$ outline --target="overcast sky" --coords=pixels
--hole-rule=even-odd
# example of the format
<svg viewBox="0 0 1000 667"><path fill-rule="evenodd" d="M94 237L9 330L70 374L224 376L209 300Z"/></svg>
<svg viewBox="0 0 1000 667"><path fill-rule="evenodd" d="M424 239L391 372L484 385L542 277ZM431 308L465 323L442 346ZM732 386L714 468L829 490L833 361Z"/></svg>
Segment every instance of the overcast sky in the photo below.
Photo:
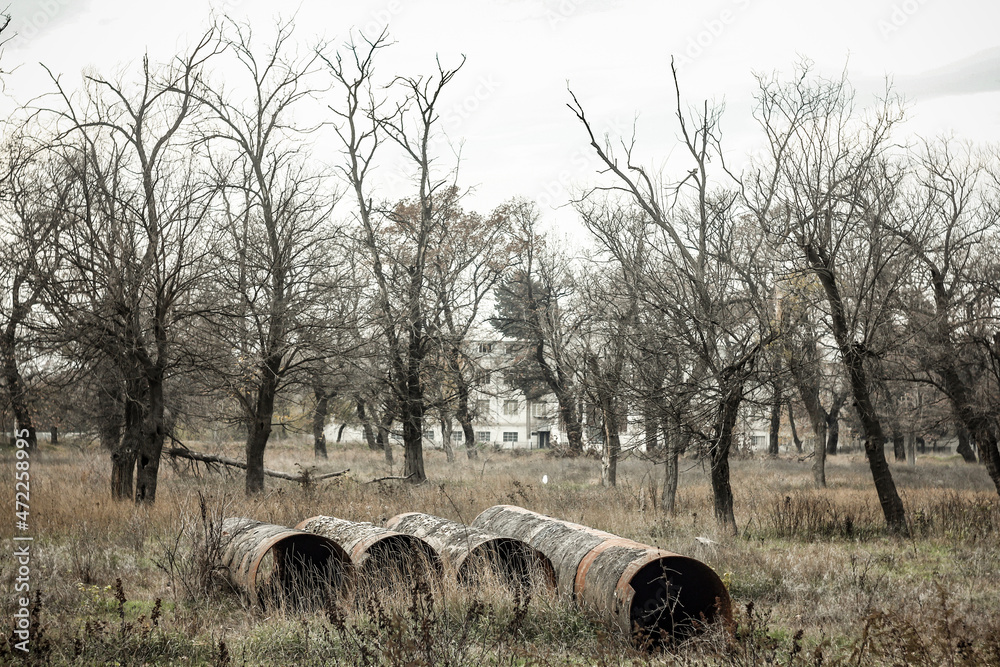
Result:
<svg viewBox="0 0 1000 667"><path fill-rule="evenodd" d="M263 34L276 16L297 13L298 34L305 44L319 36L340 44L352 27L378 32L386 24L396 44L383 58L382 72L414 75L433 71L435 54L448 66L468 58L443 104L442 121L452 140L463 144L462 185L476 188L468 205L484 212L512 195L540 199L550 219L568 222L573 213L562 207L572 190L593 178L595 164L586 149L585 135L566 107L568 82L601 130L629 132L635 120L644 163L663 166L676 147L669 65L671 55L679 59L682 93L692 104L710 98L727 102L723 126L731 161L738 162L759 140L752 118L753 72L788 71L802 55L811 59L822 73L835 74L847 66L852 82L862 91L877 90L888 75L909 102L907 132L923 136L949 132L978 142L1000 141L1000 4L983 0L850 0L838 2L743 0L688 2L641 0L307 0L288 4L255 0L146 2L133 0L12 0L9 7L15 36L5 47L2 62L7 96L22 102L48 88L41 61L73 83L85 67L109 74L125 63L137 63L147 50L154 61L181 51L207 26L210 9L258 24Z"/></svg>

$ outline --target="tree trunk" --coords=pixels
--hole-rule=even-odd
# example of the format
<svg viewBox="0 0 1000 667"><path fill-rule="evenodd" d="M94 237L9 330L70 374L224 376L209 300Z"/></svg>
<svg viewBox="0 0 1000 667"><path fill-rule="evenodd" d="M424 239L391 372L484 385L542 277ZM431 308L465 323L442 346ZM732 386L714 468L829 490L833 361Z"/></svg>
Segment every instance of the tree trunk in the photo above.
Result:
<svg viewBox="0 0 1000 667"><path fill-rule="evenodd" d="M312 427L314 442L314 457L317 458L327 459L328 457L325 434L325 430L327 418L329 411L329 403L331 395L323 386L316 386L314 389L314 395L316 402L313 414L313 420Z"/></svg>
<svg viewBox="0 0 1000 667"><path fill-rule="evenodd" d="M664 481L661 499L661 507L668 516L673 516L676 512L676 496L678 484L679 470L678 462L682 435L679 428L670 428L675 425L668 424L668 420L664 418L663 423L664 461Z"/></svg>
<svg viewBox="0 0 1000 667"><path fill-rule="evenodd" d="M464 443L466 451L467 459L472 460L478 458L478 450L476 440L476 435L473 429L471 420L467 420L461 423L464 437Z"/></svg>
<svg viewBox="0 0 1000 667"><path fill-rule="evenodd" d="M800 397L809 417L813 433L813 459L812 468L814 483L818 488L826 488L825 466L826 458L827 420L828 414L823 408L820 401L819 389L814 382L809 381L800 373L796 376ZM803 452L800 446L799 453Z"/></svg>
<svg viewBox="0 0 1000 667"><path fill-rule="evenodd" d="M986 420L977 418L972 423L975 430L970 432L979 449L979 455L986 467L989 475L993 481L1000 495L1000 453L997 436Z"/></svg>
<svg viewBox="0 0 1000 667"><path fill-rule="evenodd" d="M145 384L140 378L131 378L126 385L123 410L123 431L120 438L113 442L110 454L112 464L111 481L111 495L114 500L133 500L133 488L137 456L141 445L145 410L144 406Z"/></svg>
<svg viewBox="0 0 1000 667"><path fill-rule="evenodd" d="M916 452L916 443L917 437L911 433L906 435L906 459L907 465L911 467L915 466Z"/></svg>
<svg viewBox="0 0 1000 667"><path fill-rule="evenodd" d="M790 428L793 440L797 453L802 454L802 441L798 433L793 411L793 407L791 402L788 402L787 408Z"/></svg>
<svg viewBox="0 0 1000 667"><path fill-rule="evenodd" d="M962 424L956 424L956 433L958 441L955 452L962 456L965 463L977 463L977 458L975 452L971 446L968 431Z"/></svg>
<svg viewBox="0 0 1000 667"><path fill-rule="evenodd" d="M602 485L606 487L616 487L617 465L620 449L620 439L616 411L611 400L606 397L602 402L602 416L604 435L604 440L602 452Z"/></svg>
<svg viewBox="0 0 1000 667"><path fill-rule="evenodd" d="M713 429L713 441L710 447L711 469L711 478L715 518L721 528L734 535L738 533L734 512L734 501L730 479L729 456L740 405L743 398L743 379L739 377L722 382L723 397L716 409L716 417Z"/></svg>
<svg viewBox="0 0 1000 667"><path fill-rule="evenodd" d="M892 434L892 438L894 457L895 461L902 462L906 460L905 435L901 432L897 430L893 430Z"/></svg>
<svg viewBox="0 0 1000 667"><path fill-rule="evenodd" d="M814 483L817 488L825 488L827 484L825 472L826 453L827 449L825 421L821 430L814 434L813 459L812 467Z"/></svg>
<svg viewBox="0 0 1000 667"><path fill-rule="evenodd" d="M54 445L58 443L58 426L52 425L50 428L50 443Z"/></svg>
<svg viewBox="0 0 1000 667"><path fill-rule="evenodd" d="M342 441L343 434L346 429L348 425L347 422L343 422L338 429L336 440L338 444Z"/></svg>
<svg viewBox="0 0 1000 667"><path fill-rule="evenodd" d="M873 479L886 522L891 532L905 535L908 531L906 523L905 509L899 496L886 459L884 449L885 437L871 398L869 380L863 365L863 356L857 345L845 345L846 351L842 350L853 390L856 408L864 431L864 445Z"/></svg>
<svg viewBox="0 0 1000 667"><path fill-rule="evenodd" d="M442 438L442 445L446 455L447 462L451 463L455 461L455 456L451 441L452 431L452 420L450 414L442 412L440 420L441 424Z"/></svg>
<svg viewBox="0 0 1000 667"><path fill-rule="evenodd" d="M377 441L383 451L385 460L388 465L393 466L394 460L390 436L391 436L391 427L394 420L394 415L392 407L385 405L382 417L377 425Z"/></svg>
<svg viewBox="0 0 1000 667"><path fill-rule="evenodd" d="M29 451L34 451L37 447L37 435L28 400L28 393L17 363L15 344L15 334L16 324L13 318L8 324L0 340L0 356L2 356L3 376L9 400L14 415L16 431L27 431L23 438L28 443L27 447Z"/></svg>
<svg viewBox="0 0 1000 667"><path fill-rule="evenodd" d="M248 435L246 445L247 468L245 484L245 491L248 496L262 494L264 490L264 454L271 431L270 421L262 417L257 417L251 423L248 429Z"/></svg>
<svg viewBox="0 0 1000 667"><path fill-rule="evenodd" d="M120 445L111 454L112 469L111 474L111 494L113 500L132 500L133 486L133 480L135 475L136 453L129 447ZM126 430L125 440L129 439L128 430Z"/></svg>
<svg viewBox="0 0 1000 667"><path fill-rule="evenodd" d="M457 393L457 401L456 418L461 426L464 436L464 442L467 458L471 460L477 458L478 454L469 406L470 399L468 386L463 377L459 379Z"/></svg>
<svg viewBox="0 0 1000 667"><path fill-rule="evenodd" d="M978 449L980 459L985 465L999 495L1000 495L1000 454L996 432L990 419L975 409L969 396L969 390L951 363L945 360L940 371L947 392L952 401L959 418Z"/></svg>
<svg viewBox="0 0 1000 667"><path fill-rule="evenodd" d="M404 453L404 467L403 474L411 484L419 484L426 480L423 457L424 390L421 375L423 352L419 334L411 331L408 356L403 379L403 401L401 418L403 429Z"/></svg>
<svg viewBox="0 0 1000 667"><path fill-rule="evenodd" d="M828 455L837 455L839 442L839 427L840 423L839 416L843 404L843 400L835 400L827 416L826 422L827 424L827 442L826 451Z"/></svg>
<svg viewBox="0 0 1000 667"><path fill-rule="evenodd" d="M248 496L264 493L264 454L272 429L272 425L277 379L274 375L270 374L263 379L258 388L253 414L248 425L248 435L246 443L246 459L247 465L245 491Z"/></svg>
<svg viewBox="0 0 1000 667"><path fill-rule="evenodd" d="M104 390L101 390L98 397L98 438L102 449L112 453L120 446L124 424L124 400L120 390L116 391L114 396L105 394Z"/></svg>
<svg viewBox="0 0 1000 667"><path fill-rule="evenodd" d="M655 455L660 454L659 449L659 440L657 428L657 422L652 401L644 401L642 418L644 433L644 444L647 455Z"/></svg>
<svg viewBox="0 0 1000 667"><path fill-rule="evenodd" d="M365 406L365 401L360 397L356 397L356 409L359 420L361 423L365 440L370 450L375 451L379 450L380 448L375 436L371 421L367 414Z"/></svg>
<svg viewBox="0 0 1000 667"><path fill-rule="evenodd" d="M137 503L153 504L155 502L159 467L165 437L164 422L165 409L162 376L162 370L157 368L147 380L149 403L142 430L142 439L137 460L135 499Z"/></svg>
<svg viewBox="0 0 1000 667"><path fill-rule="evenodd" d="M872 397L872 383L864 366L865 350L863 346L851 341L843 303L833 271L812 245L807 244L803 247L813 271L823 286L830 309L831 328L848 375L856 409L864 431L864 444L870 469L887 526L892 533L907 534L905 509L899 496L884 454L885 437Z"/></svg>
<svg viewBox="0 0 1000 667"><path fill-rule="evenodd" d="M941 376L946 393L952 402L955 413L978 448L980 460L984 463L999 495L1000 495L1000 454L997 443L997 435L991 422L975 405L971 389L959 374L956 362L958 355L954 348L951 335L950 313L951 297L944 284L944 276L934 269L931 273L937 316L938 367L934 370Z"/></svg>
<svg viewBox="0 0 1000 667"><path fill-rule="evenodd" d="M814 482L820 488L825 487L825 458L828 414L821 404L820 391L814 375L806 373L801 366L795 365L793 369L793 376L798 389L800 398L808 416L813 435L813 444L814 460L812 465ZM820 447L824 448L822 457L817 455ZM803 450L800 445L797 450L801 454Z"/></svg>
<svg viewBox="0 0 1000 667"><path fill-rule="evenodd" d="M779 436L781 417L783 394L781 383L776 381L773 386L773 396L770 413L768 451L768 455L775 458L779 455Z"/></svg>
<svg viewBox="0 0 1000 667"><path fill-rule="evenodd" d="M570 392L560 391L556 393L561 421L566 434L570 453L578 455L583 453L583 430L575 397Z"/></svg>
<svg viewBox="0 0 1000 667"><path fill-rule="evenodd" d="M556 397L559 407L560 419L567 438L569 452L573 455L579 455L583 453L583 429L575 394L570 388L569 378L563 368L552 369L545 358L544 342L536 341L534 345L534 356L545 382ZM531 296L529 287L529 305L533 308L537 308L537 304ZM536 325L536 330L541 331L540 325Z"/></svg>

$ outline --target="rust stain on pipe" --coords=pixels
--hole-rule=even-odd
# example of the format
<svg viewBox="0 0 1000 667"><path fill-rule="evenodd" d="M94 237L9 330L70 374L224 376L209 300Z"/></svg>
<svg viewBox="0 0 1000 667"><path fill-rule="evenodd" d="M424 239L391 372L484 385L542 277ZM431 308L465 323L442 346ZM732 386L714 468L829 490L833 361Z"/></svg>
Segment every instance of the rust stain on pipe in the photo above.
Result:
<svg viewBox="0 0 1000 667"><path fill-rule="evenodd" d="M335 542L325 537L298 530L245 518L228 518L223 521L221 564L226 570L231 583L237 588L247 593L253 602L264 606L285 601L302 603L311 600L323 602L329 590L339 592L354 580L354 569L349 554Z"/></svg>
<svg viewBox="0 0 1000 667"><path fill-rule="evenodd" d="M433 547L452 571L459 582L466 585L472 585L481 578L487 571L512 588L521 588L536 583L555 588L555 573L551 561L543 554L521 540L488 532L440 517L421 513L413 512L397 515L387 522L388 528L420 537Z"/></svg>
<svg viewBox="0 0 1000 667"><path fill-rule="evenodd" d="M418 581L434 582L440 578L442 570L441 557L427 542L416 536L399 532L369 523L358 523L327 516L315 516L300 522L295 528L332 539L347 551L362 580L381 588L402 585L410 588Z"/></svg>
<svg viewBox="0 0 1000 667"><path fill-rule="evenodd" d="M686 636L696 632L712 621L731 621L731 601L723 583L712 569L700 561L582 525L557 519L515 506L501 505L484 510L473 522L474 526L524 540L550 558L556 568L559 591L592 613L612 621L621 629L641 637Z"/></svg>

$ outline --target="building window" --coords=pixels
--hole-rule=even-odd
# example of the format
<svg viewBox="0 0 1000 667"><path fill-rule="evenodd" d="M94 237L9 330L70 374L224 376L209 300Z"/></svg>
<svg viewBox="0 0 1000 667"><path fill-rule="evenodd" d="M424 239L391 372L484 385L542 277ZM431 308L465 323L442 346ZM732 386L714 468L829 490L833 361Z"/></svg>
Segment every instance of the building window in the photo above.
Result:
<svg viewBox="0 0 1000 667"><path fill-rule="evenodd" d="M518 432L503 432L503 442L508 443L506 442L515 443L518 441Z"/></svg>
<svg viewBox="0 0 1000 667"><path fill-rule="evenodd" d="M490 403L489 399L477 399L476 402L476 410L477 414L481 417L488 417L490 410Z"/></svg>
<svg viewBox="0 0 1000 667"><path fill-rule="evenodd" d="M767 437L762 435L751 435L751 444L753 449L764 449L766 446L766 441Z"/></svg>
<svg viewBox="0 0 1000 667"><path fill-rule="evenodd" d="M534 402L531 407L531 415L534 417L547 417L548 407L547 403L541 402Z"/></svg>
<svg viewBox="0 0 1000 667"><path fill-rule="evenodd" d="M481 431L476 434L477 438L477 442L482 443L489 443L491 440L491 432L485 431Z"/></svg>
<svg viewBox="0 0 1000 667"><path fill-rule="evenodd" d="M428 430L424 432L425 437L429 440L435 440L435 432L432 430Z"/></svg>
<svg viewBox="0 0 1000 667"><path fill-rule="evenodd" d="M451 434L451 441L457 443L463 442L464 437L464 433L461 431L453 431Z"/></svg>
<svg viewBox="0 0 1000 667"><path fill-rule="evenodd" d="M503 407L503 414L509 416L513 416L518 414L519 410L519 404L517 400L505 400Z"/></svg>
<svg viewBox="0 0 1000 667"><path fill-rule="evenodd" d="M488 354L492 352L493 344L491 343L478 343L478 349L479 353Z"/></svg>

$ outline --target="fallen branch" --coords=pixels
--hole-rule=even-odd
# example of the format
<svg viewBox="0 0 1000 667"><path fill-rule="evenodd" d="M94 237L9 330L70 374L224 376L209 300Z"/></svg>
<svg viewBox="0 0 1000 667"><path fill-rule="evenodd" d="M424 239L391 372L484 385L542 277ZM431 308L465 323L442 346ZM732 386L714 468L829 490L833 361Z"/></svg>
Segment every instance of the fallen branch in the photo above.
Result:
<svg viewBox="0 0 1000 667"><path fill-rule="evenodd" d="M407 480L414 476L415 473L411 473L410 475L404 476L389 476L377 478L370 480L367 484L391 480Z"/></svg>
<svg viewBox="0 0 1000 667"><path fill-rule="evenodd" d="M244 469L248 468L246 463L238 460L216 455L205 454L182 448L170 448L166 453L172 457L176 457L202 462L208 464L217 464ZM306 470L298 475L266 469L262 473L268 476L297 482L301 484L306 484L330 478L341 476L347 473L350 469L316 475L311 474Z"/></svg>

